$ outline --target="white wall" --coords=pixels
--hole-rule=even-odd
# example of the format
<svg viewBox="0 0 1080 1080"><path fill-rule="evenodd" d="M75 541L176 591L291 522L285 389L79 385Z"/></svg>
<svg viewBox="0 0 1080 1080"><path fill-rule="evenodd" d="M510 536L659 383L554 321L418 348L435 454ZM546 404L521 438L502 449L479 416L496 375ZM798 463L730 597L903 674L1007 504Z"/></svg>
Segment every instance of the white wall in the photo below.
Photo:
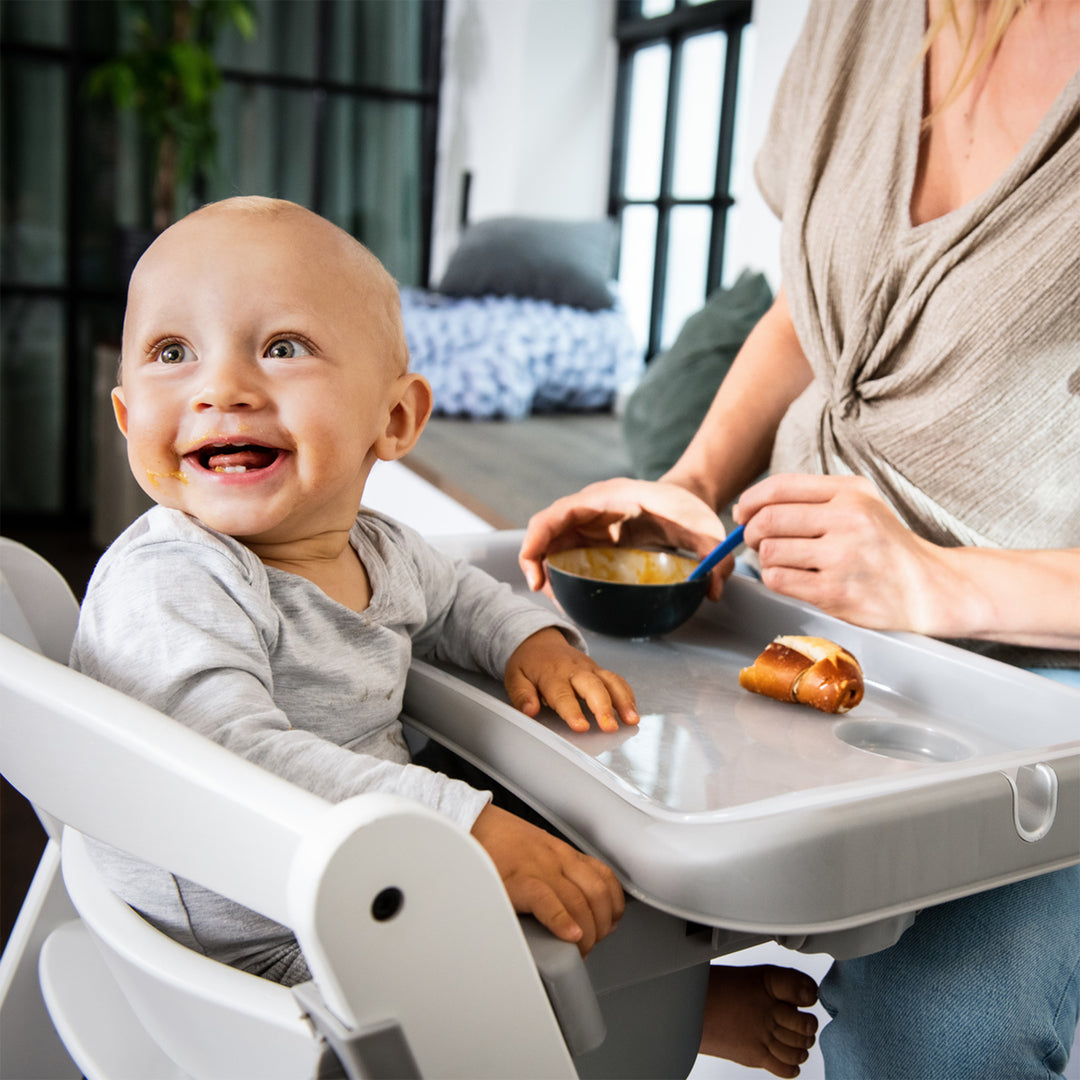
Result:
<svg viewBox="0 0 1080 1080"><path fill-rule="evenodd" d="M749 267L764 272L775 292L779 284L779 223L760 195L752 173L754 159L766 133L773 98L785 63L794 45L809 6L809 0L754 0L753 11L754 30L751 51L751 68L743 85L747 88L746 110L742 115L737 129L732 189L737 202L729 216L724 279L729 283L743 269Z"/></svg>
<svg viewBox="0 0 1080 1080"><path fill-rule="evenodd" d="M436 282L458 237L462 172L471 171L470 220L513 214L568 219L602 218L606 209L617 50L612 35L614 0L448 0L432 258L433 278Z"/></svg>
<svg viewBox="0 0 1080 1080"><path fill-rule="evenodd" d="M471 171L470 220L513 214L570 219L596 218L606 213L617 54L613 38L614 0L448 0L431 277L436 282L457 240L462 172ZM744 80L750 95L738 137L733 188L740 201L729 223L728 281L747 265L764 271L775 288L779 280L779 226L758 193L752 175L752 161L764 136L776 83L803 21L809 0L755 0L752 65Z"/></svg>

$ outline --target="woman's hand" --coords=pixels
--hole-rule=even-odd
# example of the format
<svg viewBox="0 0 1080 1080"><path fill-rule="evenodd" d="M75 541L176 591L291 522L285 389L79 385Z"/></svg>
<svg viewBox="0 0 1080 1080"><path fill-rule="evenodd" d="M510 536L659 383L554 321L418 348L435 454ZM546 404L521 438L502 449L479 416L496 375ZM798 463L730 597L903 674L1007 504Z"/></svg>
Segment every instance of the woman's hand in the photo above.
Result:
<svg viewBox="0 0 1080 1080"><path fill-rule="evenodd" d="M590 725L581 707L582 700L588 706L601 730L609 733L619 730L619 720L628 725L636 725L639 720L633 691L621 676L598 666L589 656L570 644L558 629L550 627L533 634L518 646L507 663L504 680L512 704L531 717L538 715L542 703L548 704L575 732L588 732Z"/></svg>
<svg viewBox="0 0 1080 1080"><path fill-rule="evenodd" d="M735 521L746 525L745 542L759 553L763 583L773 591L808 602L837 617L868 628L938 633L940 628L936 609L949 574L942 557L947 551L918 537L898 519L870 482L864 478L847 476L775 475L752 486L740 498L734 509Z"/></svg>
<svg viewBox="0 0 1080 1080"><path fill-rule="evenodd" d="M726 535L723 523L707 504L685 488L673 483L620 478L591 484L575 494L563 497L531 518L519 555L519 561L529 587L535 591L544 587L546 579L543 560L547 554L579 546L657 544L684 549L703 557ZM718 598L723 574L730 573L733 563L728 560L721 573L712 575L711 596Z"/></svg>
<svg viewBox="0 0 1080 1080"><path fill-rule="evenodd" d="M1080 550L1013 550L979 547L940 547L920 537L902 524L868 479L847 476L776 475L747 489L734 509L735 520L746 525L746 544L758 550L764 583L774 591L815 605L830 614L871 629L912 631L940 638L971 638L1029 646L1073 650L1080 648L1080 620L1075 599L1080 593Z"/></svg>

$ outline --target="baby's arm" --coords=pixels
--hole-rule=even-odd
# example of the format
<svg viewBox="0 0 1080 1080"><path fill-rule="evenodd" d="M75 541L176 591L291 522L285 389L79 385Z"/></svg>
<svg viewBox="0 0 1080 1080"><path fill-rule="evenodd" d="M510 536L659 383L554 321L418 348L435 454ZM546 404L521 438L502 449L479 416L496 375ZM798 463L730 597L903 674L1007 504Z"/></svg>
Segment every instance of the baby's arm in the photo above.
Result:
<svg viewBox="0 0 1080 1080"><path fill-rule="evenodd" d="M580 852L556 837L493 804L483 809L473 825L472 834L485 849L496 866L515 911L531 914L558 938L577 945L583 956L614 929L623 913L625 902L622 889L613 872L604 863Z"/></svg>
<svg viewBox="0 0 1080 1080"><path fill-rule="evenodd" d="M583 732L589 730L590 725L582 710L581 700L589 707L602 731L613 732L619 729L619 719L628 726L639 722L633 690L621 676L598 666L589 656L570 644L559 629L548 627L534 633L523 641L511 655L505 669L504 682L512 704L533 718L538 714L542 703L552 708L574 731Z"/></svg>

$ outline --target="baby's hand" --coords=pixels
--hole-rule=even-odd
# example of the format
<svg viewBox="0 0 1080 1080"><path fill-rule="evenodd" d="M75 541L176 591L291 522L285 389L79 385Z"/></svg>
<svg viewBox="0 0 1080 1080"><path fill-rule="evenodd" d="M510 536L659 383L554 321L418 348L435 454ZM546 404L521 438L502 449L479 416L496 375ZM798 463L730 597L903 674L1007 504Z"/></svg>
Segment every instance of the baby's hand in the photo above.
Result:
<svg viewBox="0 0 1080 1080"><path fill-rule="evenodd" d="M583 700L592 712L600 729L607 732L618 731L620 718L628 726L639 722L633 691L621 676L601 668L588 656L570 644L559 630L550 626L532 635L517 647L506 666L504 682L513 705L531 717L538 715L542 703L547 704L576 732L588 731L590 725L582 710L579 698Z"/></svg>
<svg viewBox="0 0 1080 1080"><path fill-rule="evenodd" d="M614 929L624 910L625 902L623 891L613 872L603 863L578 851L558 838L508 812L489 803L480 814L471 831L494 862L515 911L532 914L558 938L577 945L583 956Z"/></svg>

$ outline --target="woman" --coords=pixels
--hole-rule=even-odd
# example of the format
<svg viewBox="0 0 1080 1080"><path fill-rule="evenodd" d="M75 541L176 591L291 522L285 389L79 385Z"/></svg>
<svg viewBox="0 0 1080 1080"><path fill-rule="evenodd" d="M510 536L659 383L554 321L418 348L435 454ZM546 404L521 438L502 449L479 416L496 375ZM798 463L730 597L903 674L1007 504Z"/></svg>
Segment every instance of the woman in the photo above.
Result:
<svg viewBox="0 0 1080 1080"><path fill-rule="evenodd" d="M1080 68L1080 4L1070 0L931 0L928 12L912 0L814 4L785 74L756 172L764 196L782 219L782 290L741 351L693 442L669 473L655 484L621 479L591 486L534 517L523 544L520 562L533 589L543 585L543 554L585 539L661 539L705 553L723 531L715 512L732 501L767 586L861 625L945 637L1013 663L1075 678L1080 661ZM821 994L834 1018L821 1039L830 1078L1056 1076L1064 1067L1077 1018L1080 951L1080 870L1075 868L929 910L892 950L833 966ZM711 1009L702 1049L725 1053L725 1035Z"/></svg>

